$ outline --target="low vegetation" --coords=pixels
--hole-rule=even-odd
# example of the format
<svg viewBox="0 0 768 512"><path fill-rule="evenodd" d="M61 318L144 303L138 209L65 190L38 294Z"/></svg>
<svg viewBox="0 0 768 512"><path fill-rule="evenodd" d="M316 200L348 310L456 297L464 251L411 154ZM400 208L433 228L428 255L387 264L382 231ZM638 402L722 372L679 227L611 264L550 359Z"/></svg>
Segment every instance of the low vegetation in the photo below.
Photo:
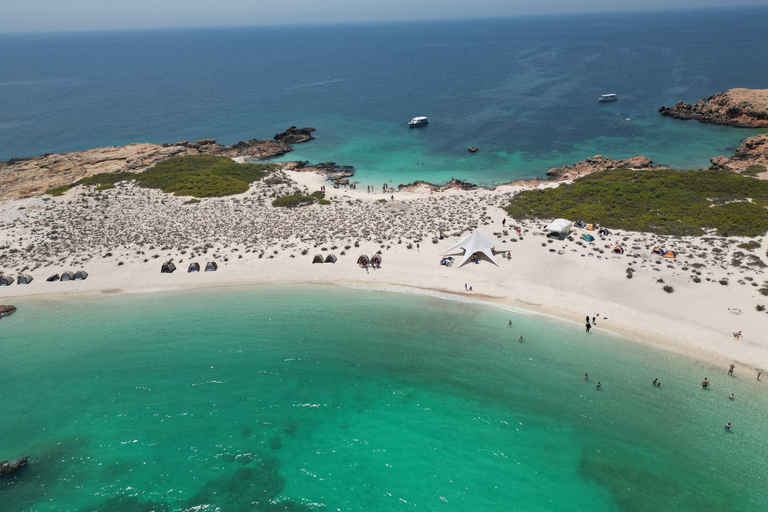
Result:
<svg viewBox="0 0 768 512"><path fill-rule="evenodd" d="M314 203L317 201L324 201L325 194L320 190L309 195L293 194L279 197L272 201L272 206L277 207L286 207L291 208L299 206L309 205Z"/></svg>
<svg viewBox="0 0 768 512"><path fill-rule="evenodd" d="M679 236L702 236L709 230L715 230L719 236L760 236L768 230L768 182L746 178L734 172L719 170L681 171L669 169L646 171L620 169L599 172L577 179L571 184L563 184L556 188L523 191L515 196L505 210L516 219L542 219L565 218L597 223L604 227Z"/></svg>
<svg viewBox="0 0 768 512"><path fill-rule="evenodd" d="M76 185L87 185L96 186L96 190L103 190L114 187L117 182L133 180L141 187L159 189L165 193L172 193L177 196L190 196L199 198L210 197L222 197L246 192L252 182L259 180L275 169L272 164L239 164L229 158L206 155L193 155L173 158L161 162L141 173L122 172L116 173L103 173L84 178L73 184L50 189L45 193L57 197Z"/></svg>
<svg viewBox="0 0 768 512"><path fill-rule="evenodd" d="M752 177L757 177L758 175L767 171L766 167L761 165L751 165L741 172L742 175Z"/></svg>

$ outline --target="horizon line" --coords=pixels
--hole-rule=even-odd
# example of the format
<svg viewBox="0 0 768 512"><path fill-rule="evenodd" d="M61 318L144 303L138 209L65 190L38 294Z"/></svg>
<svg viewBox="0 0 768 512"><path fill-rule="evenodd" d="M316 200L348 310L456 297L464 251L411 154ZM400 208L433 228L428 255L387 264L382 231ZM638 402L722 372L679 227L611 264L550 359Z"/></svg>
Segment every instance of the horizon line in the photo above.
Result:
<svg viewBox="0 0 768 512"><path fill-rule="evenodd" d="M15 31L8 31L0 29L0 36L71 34L102 33L115 32L142 32L176 30L274 28L351 26L362 25L389 25L423 23L518 19L527 18L578 17L588 16L625 14L715 11L730 11L746 9L768 9L768 5L760 3L731 6L711 6L680 8L674 7L659 9L624 9L574 12L538 13L512 14L500 16L486 15L467 17L442 17L410 19L364 20L269 23L265 24L231 24L199 25L195 24L159 26L110 28L66 29Z"/></svg>

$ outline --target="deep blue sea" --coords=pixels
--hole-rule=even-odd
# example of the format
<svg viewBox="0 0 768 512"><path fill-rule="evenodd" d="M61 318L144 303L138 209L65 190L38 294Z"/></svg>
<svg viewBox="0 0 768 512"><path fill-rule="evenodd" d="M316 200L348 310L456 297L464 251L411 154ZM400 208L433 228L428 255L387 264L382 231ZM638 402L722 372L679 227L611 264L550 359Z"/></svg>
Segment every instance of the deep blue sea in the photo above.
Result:
<svg viewBox="0 0 768 512"><path fill-rule="evenodd" d="M439 182L456 177L487 185L525 177L543 177L546 169L601 154L620 159L642 153L659 163L684 168L706 167L710 157L732 152L741 139L759 132L662 118L656 109L683 99L690 102L732 87L768 88L768 6L740 9L507 18L492 20L289 27L168 30L49 34L0 35L0 159L137 142L171 142L211 137L227 144L250 138L267 138L291 125L316 127L317 140L298 146L287 158L335 162L356 166L359 180L375 183L391 179L394 185L418 178ZM406 122L416 115L429 115L431 122L426 128L408 129ZM621 100L612 104L597 104L602 93L619 93ZM469 145L481 147L476 155L466 152Z"/></svg>

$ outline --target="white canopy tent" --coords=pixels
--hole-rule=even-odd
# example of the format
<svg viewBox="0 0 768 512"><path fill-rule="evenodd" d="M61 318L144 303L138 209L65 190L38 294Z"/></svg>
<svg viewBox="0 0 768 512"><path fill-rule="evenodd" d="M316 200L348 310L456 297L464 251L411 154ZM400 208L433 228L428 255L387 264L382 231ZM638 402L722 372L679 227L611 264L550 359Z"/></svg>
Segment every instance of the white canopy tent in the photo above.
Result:
<svg viewBox="0 0 768 512"><path fill-rule="evenodd" d="M572 225L573 227L573 222L566 219L559 218L555 220L551 223L545 227L545 230L551 233L555 233L561 236L567 236L571 231Z"/></svg>
<svg viewBox="0 0 768 512"><path fill-rule="evenodd" d="M498 243L486 237L478 232L473 232L446 251L444 255L457 249L461 249L465 250L464 256L459 266L464 265L474 253L481 253L487 256L498 267L498 263L495 261L493 253L495 248L499 252L509 250Z"/></svg>

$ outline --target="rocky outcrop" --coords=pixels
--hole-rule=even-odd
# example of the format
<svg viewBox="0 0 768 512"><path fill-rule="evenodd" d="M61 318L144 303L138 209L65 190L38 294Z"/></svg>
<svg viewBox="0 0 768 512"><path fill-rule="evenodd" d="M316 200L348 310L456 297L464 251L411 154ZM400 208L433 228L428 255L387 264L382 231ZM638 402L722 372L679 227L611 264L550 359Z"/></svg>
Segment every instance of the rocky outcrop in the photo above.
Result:
<svg viewBox="0 0 768 512"><path fill-rule="evenodd" d="M302 172L314 172L325 176L326 178L339 184L347 184L350 177L354 176L355 171L353 166L341 166L333 162L320 163L311 165L305 161L294 161L292 162L285 162L282 166L283 170ZM343 183L342 180L348 180Z"/></svg>
<svg viewBox="0 0 768 512"><path fill-rule="evenodd" d="M716 168L736 171L740 172L746 170L749 166L758 165L768 168L768 134L763 134L745 139L737 149L732 157L728 158L721 156L715 157L710 160L712 167Z"/></svg>
<svg viewBox="0 0 768 512"><path fill-rule="evenodd" d="M744 89L736 88L704 98L694 105L680 101L672 107L660 106L659 111L662 115L680 119L695 119L702 122L740 127L753 128L768 127L768 89Z"/></svg>
<svg viewBox="0 0 768 512"><path fill-rule="evenodd" d="M549 169L546 174L550 181L557 181L570 180L596 172L611 169L625 168L634 169L650 169L655 168L651 159L641 156L637 156L627 159L612 160L611 158L600 155L596 155L583 161L577 162L572 165L567 165L562 167Z"/></svg>
<svg viewBox="0 0 768 512"><path fill-rule="evenodd" d="M28 457L25 457L12 461L7 460L0 462L0 477L6 476L14 473L18 471L27 466Z"/></svg>
<svg viewBox="0 0 768 512"><path fill-rule="evenodd" d="M0 318L13 314L17 309L15 306L11 305L0 305Z"/></svg>
<svg viewBox="0 0 768 512"><path fill-rule="evenodd" d="M477 188L478 185L458 179L452 178L446 185L436 185L422 180L418 180L409 184L402 184L397 187L397 190L406 192L415 191L421 188L426 188L431 191L436 192L441 192L453 189L458 190L472 190Z"/></svg>
<svg viewBox="0 0 768 512"><path fill-rule="evenodd" d="M241 156L260 159L274 157L291 151L290 145L285 141L252 139L248 141L242 141L230 146L220 144L214 139L206 138L194 142L182 141L172 144L135 143L117 147L104 147L77 152L54 154L49 153L36 157L11 159L7 162L0 162L0 199L22 198L42 195L47 190L54 187L71 184L83 178L101 173L112 173L124 171L141 172L164 160L177 156L205 154L235 158Z"/></svg>
<svg viewBox="0 0 768 512"><path fill-rule="evenodd" d="M275 141L282 142L289 144L295 144L315 139L311 134L316 129L309 127L299 129L295 126L292 126L285 131L275 134L274 139Z"/></svg>

